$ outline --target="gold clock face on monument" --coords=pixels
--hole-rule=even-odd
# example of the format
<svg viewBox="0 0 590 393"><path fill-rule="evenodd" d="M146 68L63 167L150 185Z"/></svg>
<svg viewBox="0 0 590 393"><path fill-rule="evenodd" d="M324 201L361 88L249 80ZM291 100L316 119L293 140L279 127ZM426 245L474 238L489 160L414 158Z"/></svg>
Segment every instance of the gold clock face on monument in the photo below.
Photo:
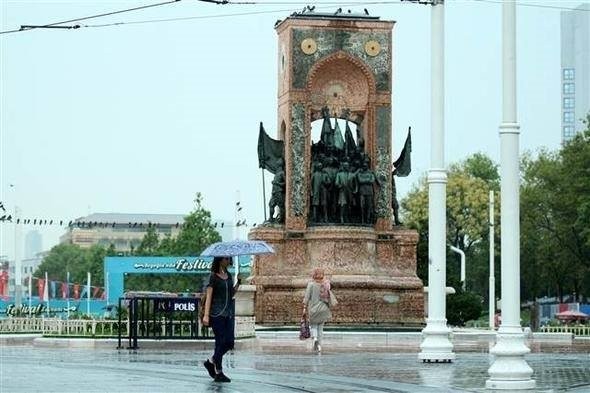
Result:
<svg viewBox="0 0 590 393"><path fill-rule="evenodd" d="M380 53L381 49L381 48L380 44L376 41L372 40L365 43L365 51L368 55L372 57L376 56Z"/></svg>
<svg viewBox="0 0 590 393"><path fill-rule="evenodd" d="M314 54L317 50L317 44L314 39L310 38L305 38L301 43L301 48L304 53L308 55Z"/></svg>

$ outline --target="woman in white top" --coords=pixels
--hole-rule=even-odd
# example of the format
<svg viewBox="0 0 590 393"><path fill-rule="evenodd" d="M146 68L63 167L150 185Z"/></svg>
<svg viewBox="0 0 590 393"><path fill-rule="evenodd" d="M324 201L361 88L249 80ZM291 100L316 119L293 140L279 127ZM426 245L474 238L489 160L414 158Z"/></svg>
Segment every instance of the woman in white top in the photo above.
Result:
<svg viewBox="0 0 590 393"><path fill-rule="evenodd" d="M320 268L315 268L312 273L312 278L307 286L303 302L303 315L308 317L310 325L313 342L313 350L321 353L321 344L323 333L323 329L325 322L331 319L332 315L329 307L330 295L330 281L324 277L324 269Z"/></svg>

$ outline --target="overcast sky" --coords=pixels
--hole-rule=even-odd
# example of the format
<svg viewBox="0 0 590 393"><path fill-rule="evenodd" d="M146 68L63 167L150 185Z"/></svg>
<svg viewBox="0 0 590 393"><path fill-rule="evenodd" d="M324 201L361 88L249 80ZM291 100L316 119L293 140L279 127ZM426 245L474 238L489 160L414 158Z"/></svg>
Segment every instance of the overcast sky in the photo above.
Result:
<svg viewBox="0 0 590 393"><path fill-rule="evenodd" d="M314 2L276 5L220 5L185 0L175 4L81 22L90 25L178 18L191 19L152 23L140 23L75 29L45 29L0 35L1 80L0 137L0 198L9 211L18 205L22 217L67 220L98 212L185 214L191 210L195 192L203 192L205 205L217 219L231 219L238 189L248 224L263 221L261 174L256 151L258 124L262 120L271 137L276 135L277 75L277 39L273 23ZM499 162L499 125L501 121L501 3L493 1L448 1L445 6L446 56L445 160L447 164L483 151ZM371 14L394 22L393 93L393 148L396 158L402 148L408 125L413 127L412 175L398 181L398 196L403 197L429 167L430 113L430 6L405 3L348 5L319 0L318 10L332 11L340 6L360 13L366 6ZM558 149L560 140L560 9L530 6L536 4L573 8L585 1L529 2L517 9L518 116L521 127L521 150ZM149 1L2 1L1 30L18 29L20 25L39 25L154 3ZM45 250L56 244L65 228L23 226L21 239L31 228L41 231ZM0 224L2 230L0 255L14 256L13 224ZM267 172L267 191L272 179Z"/></svg>

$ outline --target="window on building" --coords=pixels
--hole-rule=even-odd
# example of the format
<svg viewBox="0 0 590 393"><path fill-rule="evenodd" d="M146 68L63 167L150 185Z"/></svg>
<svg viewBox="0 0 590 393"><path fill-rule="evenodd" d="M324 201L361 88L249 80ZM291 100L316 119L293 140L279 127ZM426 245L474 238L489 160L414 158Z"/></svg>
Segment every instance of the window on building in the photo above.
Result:
<svg viewBox="0 0 590 393"><path fill-rule="evenodd" d="M575 78L575 72L573 68L564 68L563 71L563 79L566 80L574 80Z"/></svg>
<svg viewBox="0 0 590 393"><path fill-rule="evenodd" d="M568 140L572 139L575 134L575 131L573 126L564 126L563 129L563 139Z"/></svg>
<svg viewBox="0 0 590 393"><path fill-rule="evenodd" d="M574 113L572 112L564 112L563 115L563 119L564 123L573 123L574 121Z"/></svg>
<svg viewBox="0 0 590 393"><path fill-rule="evenodd" d="M563 86L563 93L566 94L574 94L575 92L575 87L574 83L564 83Z"/></svg>
<svg viewBox="0 0 590 393"><path fill-rule="evenodd" d="M570 109L574 108L575 104L575 99L572 97L564 97L563 100L563 108L566 109Z"/></svg>

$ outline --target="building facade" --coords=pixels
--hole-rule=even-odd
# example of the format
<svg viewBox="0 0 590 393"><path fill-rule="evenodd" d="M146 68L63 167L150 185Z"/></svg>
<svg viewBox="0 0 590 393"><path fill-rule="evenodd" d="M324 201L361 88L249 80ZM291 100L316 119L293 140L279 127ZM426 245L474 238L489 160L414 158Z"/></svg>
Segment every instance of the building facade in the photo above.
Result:
<svg viewBox="0 0 590 393"><path fill-rule="evenodd" d="M48 250L43 252L39 252L32 256L21 260L21 276L23 281L22 284L22 293L25 298L29 296L28 284L27 278L31 276L42 262L44 257L48 254ZM15 273L16 275L15 261L13 260L8 262L9 268L7 272L8 283L7 290L7 295L11 297L15 295Z"/></svg>
<svg viewBox="0 0 590 393"><path fill-rule="evenodd" d="M184 221L184 215L155 214L96 213L76 219L67 229L66 233L60 237L60 243L74 244L86 249L94 245L100 245L106 247L113 245L117 252L128 252L138 247L147 232L149 226L153 224L160 239L169 234L173 238L177 236Z"/></svg>
<svg viewBox="0 0 590 393"><path fill-rule="evenodd" d="M43 250L42 243L42 235L36 230L28 231L25 237L24 254L24 258L32 258Z"/></svg>
<svg viewBox="0 0 590 393"><path fill-rule="evenodd" d="M121 253L126 253L138 247L146 234L149 227L153 226L160 239L168 235L174 238L180 233L185 215L163 214L138 214L116 213L96 213L76 219L67 229L66 233L60 237L60 244L74 244L86 249L94 245L100 245L106 247L114 246L115 250ZM231 222L212 220L224 241L232 238Z"/></svg>
<svg viewBox="0 0 590 393"><path fill-rule="evenodd" d="M579 132L587 128L583 121L586 117L590 110L590 4L582 4L573 10L561 12L561 85L562 143L569 141Z"/></svg>

